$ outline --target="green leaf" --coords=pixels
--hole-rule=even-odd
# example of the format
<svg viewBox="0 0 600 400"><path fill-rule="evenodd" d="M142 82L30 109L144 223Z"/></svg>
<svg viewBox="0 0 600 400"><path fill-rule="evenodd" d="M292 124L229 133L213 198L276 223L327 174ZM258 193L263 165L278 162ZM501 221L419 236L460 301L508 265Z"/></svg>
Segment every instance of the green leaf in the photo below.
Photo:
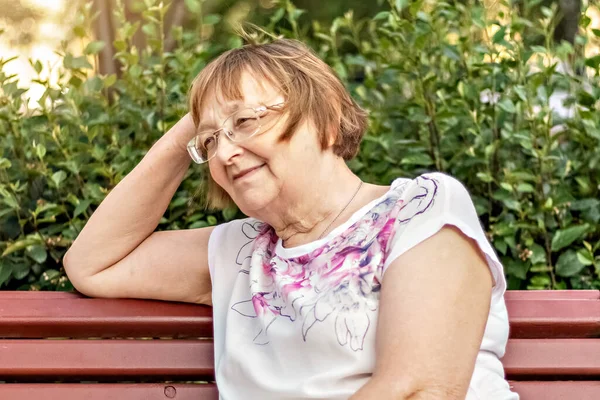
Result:
<svg viewBox="0 0 600 400"><path fill-rule="evenodd" d="M148 24L144 24L141 29L142 29L143 32L150 37L155 37L157 34L157 30L156 25L151 23L146 23Z"/></svg>
<svg viewBox="0 0 600 400"><path fill-rule="evenodd" d="M103 85L103 87L106 88L110 87L115 84L117 80L117 76L115 74L111 74L104 78Z"/></svg>
<svg viewBox="0 0 600 400"><path fill-rule="evenodd" d="M52 269L47 269L42 275L40 279L41 282L46 282L56 278L60 276L60 272L56 270Z"/></svg>
<svg viewBox="0 0 600 400"><path fill-rule="evenodd" d="M377 14L373 18L374 21L388 19L390 15L390 12L388 11L382 11Z"/></svg>
<svg viewBox="0 0 600 400"><path fill-rule="evenodd" d="M547 49L545 47L534 45L535 46L531 46L531 50L537 53L546 53Z"/></svg>
<svg viewBox="0 0 600 400"><path fill-rule="evenodd" d="M550 277L546 274L542 275L536 275L531 278L530 283L527 287L528 290L540 290L549 289L551 286L551 281Z"/></svg>
<svg viewBox="0 0 600 400"><path fill-rule="evenodd" d="M514 104L510 99L506 98L504 98L497 104L500 108L508 113L514 113L516 112L516 108Z"/></svg>
<svg viewBox="0 0 600 400"><path fill-rule="evenodd" d="M285 9L283 8L279 8L270 18L270 22L273 24L277 23L279 21L284 17L285 13Z"/></svg>
<svg viewBox="0 0 600 400"><path fill-rule="evenodd" d="M203 228L208 226L208 224L206 221L202 220L198 221L196 221L188 226L188 229L192 229Z"/></svg>
<svg viewBox="0 0 600 400"><path fill-rule="evenodd" d="M487 173L481 172L479 172L476 174L477 178L486 183L493 182L493 179L491 175Z"/></svg>
<svg viewBox="0 0 600 400"><path fill-rule="evenodd" d="M570 277L576 275L585 267L580 261L575 250L570 249L565 252L561 254L559 258L555 267L556 274L563 277Z"/></svg>
<svg viewBox="0 0 600 400"><path fill-rule="evenodd" d="M590 254L589 250L585 249L580 249L577 253L577 257L579 261L579 262L585 266L589 266L594 264L594 259L592 254Z"/></svg>
<svg viewBox="0 0 600 400"><path fill-rule="evenodd" d="M498 252L499 252L504 255L506 255L506 254L508 247L507 243L503 239L499 239L494 241L494 246Z"/></svg>
<svg viewBox="0 0 600 400"><path fill-rule="evenodd" d="M524 193L531 193L535 192L534 188L531 184L525 183L519 183L517 186L517 192Z"/></svg>
<svg viewBox="0 0 600 400"><path fill-rule="evenodd" d="M218 223L217 219L213 215L209 215L207 218L207 221L210 226L213 226L217 224Z"/></svg>
<svg viewBox="0 0 600 400"><path fill-rule="evenodd" d="M529 263L526 263L520 260L510 259L505 262L506 271L508 275L511 275L519 278L520 279L526 279L529 268Z"/></svg>
<svg viewBox="0 0 600 400"><path fill-rule="evenodd" d="M30 264L24 263L21 263L13 265L13 276L16 280L20 280L26 278L29 273L31 269L31 268Z"/></svg>
<svg viewBox="0 0 600 400"><path fill-rule="evenodd" d="M38 60L37 59L33 66L36 72L36 73L40 74L42 72L43 68L43 67L42 63Z"/></svg>
<svg viewBox="0 0 600 400"><path fill-rule="evenodd" d="M492 38L492 42L495 44L497 44L504 40L507 28L506 26L503 26L496 32Z"/></svg>
<svg viewBox="0 0 600 400"><path fill-rule="evenodd" d="M20 209L20 205L19 204L15 199L13 195L9 193L5 194L3 194L3 199L4 203L10 207L12 209L16 210Z"/></svg>
<svg viewBox="0 0 600 400"><path fill-rule="evenodd" d="M208 14L210 15L206 15L203 19L203 23L206 25L214 25L220 22L221 20L221 16L217 14Z"/></svg>
<svg viewBox="0 0 600 400"><path fill-rule="evenodd" d="M0 157L0 169L7 169L11 167L12 165L12 163L8 159Z"/></svg>
<svg viewBox="0 0 600 400"><path fill-rule="evenodd" d="M543 247L535 243L529 247L529 250L531 250L532 254L530 258L530 262L533 264L539 264L546 263L547 261L546 253Z"/></svg>
<svg viewBox="0 0 600 400"><path fill-rule="evenodd" d="M43 264L46 260L48 255L45 247L41 245L34 245L27 248L25 253L28 256L38 263Z"/></svg>
<svg viewBox="0 0 600 400"><path fill-rule="evenodd" d="M427 166L432 165L432 161L429 155L424 153L417 153L415 154L411 154L406 156L402 158L401 163L401 164L406 165L418 165Z"/></svg>
<svg viewBox="0 0 600 400"><path fill-rule="evenodd" d="M63 62L64 67L68 69L93 69L92 65L88 61L86 56L75 57L71 54L67 54L64 59Z"/></svg>
<svg viewBox="0 0 600 400"><path fill-rule="evenodd" d="M417 19L423 22L429 23L431 20L431 18L429 14L425 12L422 11L418 11L416 15Z"/></svg>
<svg viewBox="0 0 600 400"><path fill-rule="evenodd" d="M518 96L520 100L525 101L523 102L527 101L527 94L525 88L522 86L518 85L518 86L513 87L513 89Z"/></svg>
<svg viewBox="0 0 600 400"><path fill-rule="evenodd" d="M237 214L238 210L237 207L228 207L222 211L222 214L224 218L226 221L230 221L234 219Z"/></svg>
<svg viewBox="0 0 600 400"><path fill-rule="evenodd" d="M85 49L84 50L84 54L89 55L93 55L98 53L103 50L106 44L102 41L93 41L89 43L88 43Z"/></svg>
<svg viewBox="0 0 600 400"><path fill-rule="evenodd" d="M56 172L52 175L51 179L57 188L59 188L61 183L66 179L67 175L67 173L61 170Z"/></svg>
<svg viewBox="0 0 600 400"><path fill-rule="evenodd" d="M184 2L187 8L193 13L198 13L201 11L202 3L201 1L197 0L184 0Z"/></svg>
<svg viewBox="0 0 600 400"><path fill-rule="evenodd" d="M395 0L394 4L396 9L399 11L403 10L405 8L410 4L409 0Z"/></svg>
<svg viewBox="0 0 600 400"><path fill-rule="evenodd" d="M77 37L82 38L86 37L87 33L84 27L80 25L78 25L73 28L73 31Z"/></svg>
<svg viewBox="0 0 600 400"><path fill-rule="evenodd" d="M113 45L117 51L124 51L127 47L127 43L123 40L115 40L113 43Z"/></svg>
<svg viewBox="0 0 600 400"><path fill-rule="evenodd" d="M12 274L12 267L8 262L4 262L4 261L0 259L0 287L8 281Z"/></svg>
<svg viewBox="0 0 600 400"><path fill-rule="evenodd" d="M42 244L41 238L37 237L32 237L28 238L22 239L13 243L6 248L2 254L2 258L8 255L23 249L31 245L38 244Z"/></svg>
<svg viewBox="0 0 600 400"><path fill-rule="evenodd" d="M585 199L580 199L576 200L571 203L570 209L578 211L585 210L596 207L600 206L600 200L599 200L595 198L589 198Z"/></svg>
<svg viewBox="0 0 600 400"><path fill-rule="evenodd" d="M42 160L46 154L46 147L42 144L40 143L36 145L35 150L36 150L36 154L40 160Z"/></svg>
<svg viewBox="0 0 600 400"><path fill-rule="evenodd" d="M581 238L590 228L589 224L585 224L568 227L568 228L556 231L552 239L551 250L554 252L558 251L568 246L572 243Z"/></svg>
<svg viewBox="0 0 600 400"><path fill-rule="evenodd" d="M132 77L136 78L140 76L141 75L143 71L141 66L138 64L136 64L130 67L132 68L129 69L129 73Z"/></svg>
<svg viewBox="0 0 600 400"><path fill-rule="evenodd" d="M585 65L591 68L596 69L600 66L600 54L586 59L585 61Z"/></svg>
<svg viewBox="0 0 600 400"><path fill-rule="evenodd" d="M78 205L76 207L74 211L73 218L74 218L80 215L85 212L90 205L91 204L91 200L87 199L80 201Z"/></svg>

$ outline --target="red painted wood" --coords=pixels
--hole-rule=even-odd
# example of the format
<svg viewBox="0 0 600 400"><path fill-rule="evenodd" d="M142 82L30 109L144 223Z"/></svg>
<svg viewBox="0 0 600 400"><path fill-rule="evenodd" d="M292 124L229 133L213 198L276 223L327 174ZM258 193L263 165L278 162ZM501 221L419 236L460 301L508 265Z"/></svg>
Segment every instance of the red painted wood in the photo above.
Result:
<svg viewBox="0 0 600 400"><path fill-rule="evenodd" d="M505 295L505 299L593 299L600 299L600 290L508 290ZM87 298L79 293L58 292L22 291L0 291L0 300L15 298L24 298L28 299L33 298L49 298L62 299Z"/></svg>
<svg viewBox="0 0 600 400"><path fill-rule="evenodd" d="M507 376L512 379L523 380L518 376L529 376L536 377L549 376L554 378L558 376L584 378L590 380L600 380L600 339L588 339L513 339L509 340L506 353L502 361Z"/></svg>
<svg viewBox="0 0 600 400"><path fill-rule="evenodd" d="M581 299L600 300L600 290L510 290L505 292L505 300L533 300L537 299L542 300L550 300L552 299L557 300L561 299L565 300L576 299Z"/></svg>
<svg viewBox="0 0 600 400"><path fill-rule="evenodd" d="M600 363L600 340L589 337L600 337L600 291L507 291L506 298L511 326L511 336L503 362L508 378L519 380L512 383L522 400L599 399ZM189 380L212 379L214 373L212 340L16 340L0 340L0 378L25 382L36 380L49 381L62 378L107 381L146 379L153 382L168 379ZM187 304L140 300L108 299L89 299L78 294L49 292L0 292L0 336L17 338L30 337L212 337L212 313L209 307ZM164 384L130 384L125 391L122 385L86 384L26 385L0 385L0 398L41 399L58 399L164 399ZM191 385L177 389L177 399L188 400L187 393L195 399L216 399L216 388ZM579 379L575 382L554 381L558 379ZM563 339L573 336L589 339ZM530 382L538 378L550 381ZM128 394L119 398L121 391ZM202 397L207 393L212 397Z"/></svg>
<svg viewBox="0 0 600 400"><path fill-rule="evenodd" d="M87 298L80 293L74 292L62 292L40 291L0 291L0 302L5 300L16 299L34 299L38 298L47 299L68 299Z"/></svg>
<svg viewBox="0 0 600 400"><path fill-rule="evenodd" d="M36 340L9 340L0 340L0 377L7 380L41 378L46 380L65 377L91 380L95 377L102 380L113 379L126 380L130 378L150 377L171 378L183 380L200 380L204 378L211 379L214 375L214 367L213 344L211 340Z"/></svg>
<svg viewBox="0 0 600 400"><path fill-rule="evenodd" d="M167 400L171 399L180 400L219 400L216 385L212 384L196 384L162 383L160 384L6 384L0 385L0 398L5 399L34 400L108 400Z"/></svg>
<svg viewBox="0 0 600 400"><path fill-rule="evenodd" d="M38 338L49 337L70 337L74 338L97 337L212 337L212 311L210 307L191 304L145 300L85 298L71 293L32 292L0 292L0 337Z"/></svg>
<svg viewBox="0 0 600 400"><path fill-rule="evenodd" d="M600 399L600 381L510 381L511 389L520 394L520 400L596 400Z"/></svg>
<svg viewBox="0 0 600 400"><path fill-rule="evenodd" d="M569 338L600 337L600 300L582 299L559 300L523 299L509 299L506 302L510 323L510 333L512 338Z"/></svg>

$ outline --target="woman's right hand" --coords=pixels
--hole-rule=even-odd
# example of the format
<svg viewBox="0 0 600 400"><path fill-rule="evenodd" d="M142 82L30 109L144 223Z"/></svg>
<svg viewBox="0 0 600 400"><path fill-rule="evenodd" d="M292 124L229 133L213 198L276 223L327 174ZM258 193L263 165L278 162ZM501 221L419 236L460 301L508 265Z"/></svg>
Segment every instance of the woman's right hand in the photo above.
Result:
<svg viewBox="0 0 600 400"><path fill-rule="evenodd" d="M188 113L180 119L165 135L166 139L172 143L175 149L179 150L183 154L189 157L187 150L187 145L197 134L195 125L192 117L190 113Z"/></svg>

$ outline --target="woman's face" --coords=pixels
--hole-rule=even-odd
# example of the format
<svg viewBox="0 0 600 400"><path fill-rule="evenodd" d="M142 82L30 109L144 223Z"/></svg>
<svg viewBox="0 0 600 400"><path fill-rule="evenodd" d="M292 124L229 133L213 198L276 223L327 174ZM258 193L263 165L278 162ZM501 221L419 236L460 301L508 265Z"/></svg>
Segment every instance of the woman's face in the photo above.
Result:
<svg viewBox="0 0 600 400"><path fill-rule="evenodd" d="M224 135L220 135L216 154L209 162L210 173L215 182L226 191L245 215L256 216L269 205L286 204L291 207L305 190L316 190L311 183L318 174L324 155L316 133L308 122L304 121L289 141L279 141L286 123L286 115L275 111L268 111L261 119L261 129L256 135L242 142L234 143ZM272 106L285 101L282 95L267 81L259 81L249 73L244 73L241 80L242 102L232 102L219 101L218 94L210 98L201 115L200 123L209 125L217 129L231 113L232 106L245 107Z"/></svg>

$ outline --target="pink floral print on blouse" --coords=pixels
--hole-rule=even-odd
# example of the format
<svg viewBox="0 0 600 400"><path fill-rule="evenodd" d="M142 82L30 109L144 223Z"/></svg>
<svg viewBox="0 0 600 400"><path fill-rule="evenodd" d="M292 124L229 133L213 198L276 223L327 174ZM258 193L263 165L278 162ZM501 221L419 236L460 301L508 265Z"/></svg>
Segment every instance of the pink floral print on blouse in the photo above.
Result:
<svg viewBox="0 0 600 400"><path fill-rule="evenodd" d="M384 263L390 240L399 224L407 223L411 218L424 212L432 206L437 190L437 182L430 178L420 177L422 192L416 192L412 198L400 200L405 184L401 184L391 189L386 197L374 206L362 217L343 232L333 237L321 246L302 256L285 259L275 254L278 237L270 226L260 222L253 224L245 223L242 229L249 241L239 250L237 263L242 264L243 247L252 246L248 270L242 267L240 272L249 275L250 298L234 303L231 308L242 316L256 319L256 330L253 342L258 345L267 345L269 341L269 328L276 320L283 319L289 323L302 324L298 332L306 343L313 325L332 318L338 343L355 351L362 350L365 337L371 325L370 313L377 311Z"/></svg>

